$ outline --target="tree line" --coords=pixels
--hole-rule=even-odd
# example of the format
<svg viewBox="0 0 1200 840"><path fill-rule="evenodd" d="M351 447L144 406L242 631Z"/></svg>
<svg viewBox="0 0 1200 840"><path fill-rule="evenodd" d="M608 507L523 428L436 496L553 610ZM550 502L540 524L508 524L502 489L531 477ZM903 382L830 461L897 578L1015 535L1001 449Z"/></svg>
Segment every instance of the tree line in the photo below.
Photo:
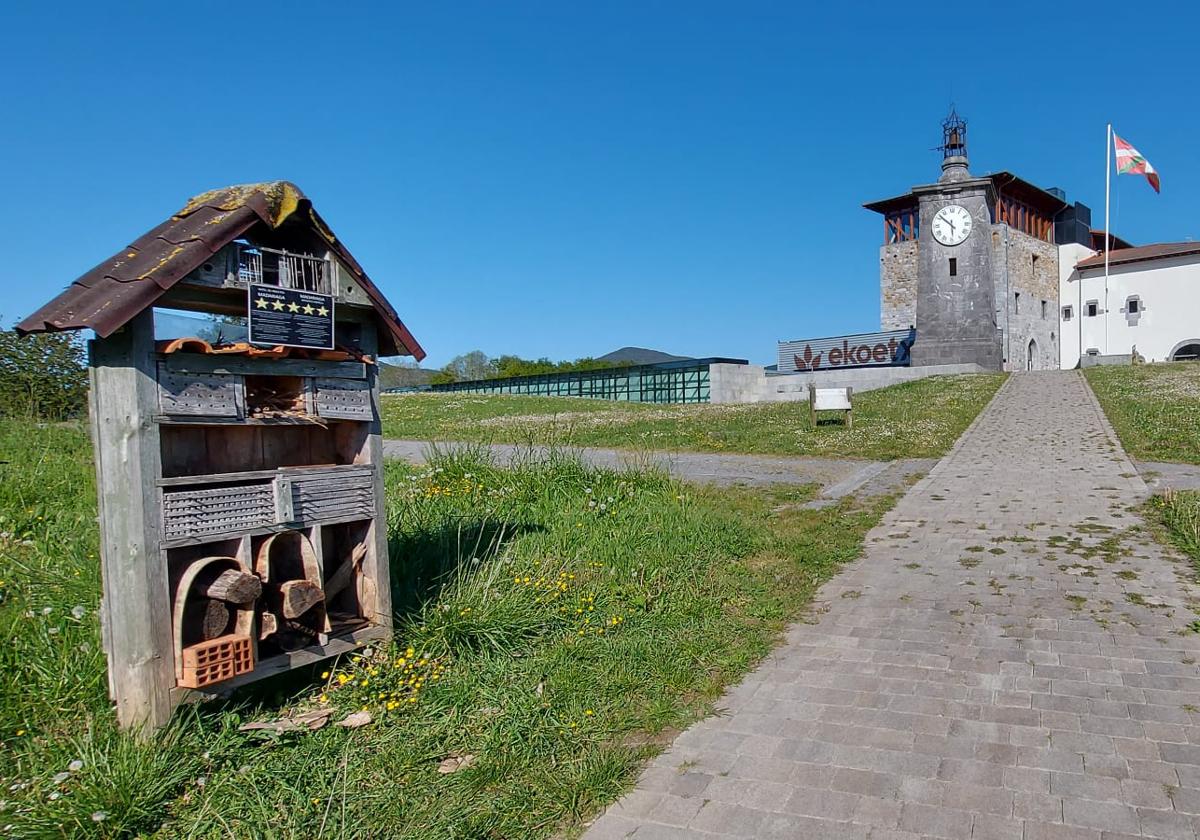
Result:
<svg viewBox="0 0 1200 840"><path fill-rule="evenodd" d="M84 360L83 342L76 333L43 333L22 337L10 329L0 329L0 417L57 420L69 419L85 415L87 408L88 378Z"/></svg>
<svg viewBox="0 0 1200 840"><path fill-rule="evenodd" d="M547 374L606 369L620 366L619 364L585 356L574 360L553 361L546 357L535 359L527 359L514 355L503 355L493 358L478 349L455 357L430 378L430 385L483 379L506 378Z"/></svg>

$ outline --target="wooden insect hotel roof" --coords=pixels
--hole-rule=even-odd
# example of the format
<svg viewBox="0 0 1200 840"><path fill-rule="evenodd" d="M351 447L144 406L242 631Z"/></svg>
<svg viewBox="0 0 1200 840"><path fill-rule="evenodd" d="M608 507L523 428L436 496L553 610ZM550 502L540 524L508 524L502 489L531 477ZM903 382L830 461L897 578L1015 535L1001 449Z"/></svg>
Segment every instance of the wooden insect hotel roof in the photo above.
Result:
<svg viewBox="0 0 1200 840"><path fill-rule="evenodd" d="M420 361L426 354L385 297L295 184L288 180L226 187L196 195L182 209L85 274L15 327L20 334L89 328L102 338L111 335L229 243L249 234L265 245L275 241L294 241L298 237L330 251L355 278L375 310L380 328L380 355L411 355Z"/></svg>

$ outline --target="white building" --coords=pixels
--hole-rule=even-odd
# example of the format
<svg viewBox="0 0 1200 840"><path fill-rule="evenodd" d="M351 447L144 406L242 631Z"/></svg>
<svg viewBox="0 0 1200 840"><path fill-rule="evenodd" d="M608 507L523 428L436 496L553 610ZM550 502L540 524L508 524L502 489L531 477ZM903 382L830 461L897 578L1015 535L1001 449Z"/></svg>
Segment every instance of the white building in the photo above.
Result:
<svg viewBox="0 0 1200 840"><path fill-rule="evenodd" d="M1109 278L1105 289L1104 254L1073 242L1059 246L1060 364L1065 370L1078 366L1081 355L1125 357L1136 351L1148 362L1200 359L1200 242L1183 242L1114 249L1109 256Z"/></svg>

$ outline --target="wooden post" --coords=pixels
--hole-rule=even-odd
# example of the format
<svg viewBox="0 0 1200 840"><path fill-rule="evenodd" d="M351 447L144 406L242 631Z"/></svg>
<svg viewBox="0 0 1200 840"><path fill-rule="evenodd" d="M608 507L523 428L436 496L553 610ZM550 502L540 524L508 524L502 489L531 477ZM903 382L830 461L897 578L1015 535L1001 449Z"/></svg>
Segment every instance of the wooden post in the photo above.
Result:
<svg viewBox="0 0 1200 840"><path fill-rule="evenodd" d="M810 417L810 425L815 430L817 425L815 403L816 405L815 385L810 382L808 387L809 395Z"/></svg>
<svg viewBox="0 0 1200 840"><path fill-rule="evenodd" d="M848 430L853 428L852 387L847 387L846 390L847 398L850 406L846 411L846 422Z"/></svg>
<svg viewBox="0 0 1200 840"><path fill-rule="evenodd" d="M158 425L152 420L157 408L152 309L147 309L110 337L90 342L91 422L97 468L101 537L100 545L104 591L101 607L103 642L108 661L110 695L116 703L118 720L123 727L137 729L144 737L169 719L172 707L169 689L174 683L171 601L165 560L159 550L159 491L156 486L161 455Z"/></svg>
<svg viewBox="0 0 1200 840"><path fill-rule="evenodd" d="M389 567L385 494L380 395L377 385L378 365L369 365L367 373L374 415L369 427L363 454L365 462L374 465L374 496L376 508L374 517L367 534L368 552L363 562L362 580L368 591L359 594L369 596L361 598L365 614L373 623L390 631L392 627L391 581ZM361 345L363 352L377 359L378 340L375 322L369 321L362 325Z"/></svg>

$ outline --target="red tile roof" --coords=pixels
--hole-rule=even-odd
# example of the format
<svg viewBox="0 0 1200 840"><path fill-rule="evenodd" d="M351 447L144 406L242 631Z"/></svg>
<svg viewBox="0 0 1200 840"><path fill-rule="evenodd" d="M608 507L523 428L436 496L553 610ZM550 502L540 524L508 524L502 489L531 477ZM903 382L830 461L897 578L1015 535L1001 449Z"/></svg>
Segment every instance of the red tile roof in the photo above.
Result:
<svg viewBox="0 0 1200 840"><path fill-rule="evenodd" d="M1109 266L1191 255L1200 253L1200 242L1179 242L1177 243L1162 243L1129 248L1115 249L1109 254ZM1104 267L1105 261L1104 253L1102 252L1076 263L1076 269L1081 270Z"/></svg>
<svg viewBox="0 0 1200 840"><path fill-rule="evenodd" d="M420 361L426 354L390 304L341 242L337 239L300 189L290 182L282 181L228 187L207 192L191 199L183 209L77 279L61 293L15 327L18 332L25 333L90 328L103 338L113 333L223 247L246 234L253 226L271 233L286 223L291 231L302 226L303 233L320 239L351 272L375 309L380 323L380 355L410 354Z"/></svg>

